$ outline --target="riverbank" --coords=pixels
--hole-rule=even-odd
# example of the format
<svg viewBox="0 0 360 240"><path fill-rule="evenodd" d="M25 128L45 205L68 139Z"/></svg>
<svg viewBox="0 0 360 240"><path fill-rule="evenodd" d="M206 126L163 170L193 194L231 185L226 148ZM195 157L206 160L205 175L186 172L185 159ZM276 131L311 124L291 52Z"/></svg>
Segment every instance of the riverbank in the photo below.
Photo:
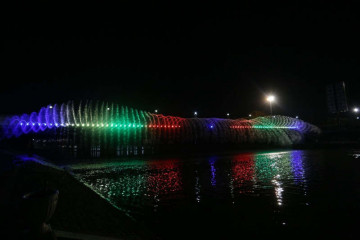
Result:
<svg viewBox="0 0 360 240"><path fill-rule="evenodd" d="M1 200L0 201L0 210L2 213L1 221L2 233L6 236L13 236L8 239L14 239L21 238L21 231L23 226L20 209L21 201L21 196L25 193L40 189L44 187L58 189L60 193L57 207L54 214L50 221L52 228L57 230L87 234L125 239L154 239L153 233L145 227L114 207L107 201L78 181L68 172L58 168L47 166L31 160L26 159L13 168L10 163L14 158L13 154L4 152L0 152L0 157L2 164L0 187Z"/></svg>

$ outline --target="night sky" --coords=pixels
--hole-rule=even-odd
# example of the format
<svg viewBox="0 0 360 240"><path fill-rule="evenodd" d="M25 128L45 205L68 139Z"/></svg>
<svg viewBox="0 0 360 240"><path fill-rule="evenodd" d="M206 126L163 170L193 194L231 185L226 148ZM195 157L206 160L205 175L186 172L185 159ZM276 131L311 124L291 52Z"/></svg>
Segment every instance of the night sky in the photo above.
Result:
<svg viewBox="0 0 360 240"><path fill-rule="evenodd" d="M337 5L325 1L317 5L310 1L301 1L301 4L283 5L253 1L249 4L227 5L211 5L207 2L192 4L181 2L172 5L143 3L132 1L115 6L91 4L76 6L42 1L36 4L9 6L3 25L3 42L0 99L0 114L29 113L51 103L60 103L70 100L92 99L104 101L110 101L148 111L159 109L160 113L188 117L197 109L200 117L224 117L228 111L234 117L243 117L256 110L268 111L269 107L265 100L266 93L274 92L278 100L274 107L274 113L292 116L298 115L305 120L316 121L326 115L327 111L325 90L326 84L336 81L345 81L349 106L360 105L359 13L351 1Z"/></svg>

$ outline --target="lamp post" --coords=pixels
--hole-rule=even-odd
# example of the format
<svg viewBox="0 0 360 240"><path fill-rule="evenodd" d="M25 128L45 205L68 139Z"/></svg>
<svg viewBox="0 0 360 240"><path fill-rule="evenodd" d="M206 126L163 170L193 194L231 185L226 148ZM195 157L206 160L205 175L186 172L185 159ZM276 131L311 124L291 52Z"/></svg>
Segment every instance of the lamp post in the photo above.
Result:
<svg viewBox="0 0 360 240"><path fill-rule="evenodd" d="M269 95L266 100L269 102L270 108L270 115L272 115L272 103L275 99L275 96L271 95Z"/></svg>
<svg viewBox="0 0 360 240"><path fill-rule="evenodd" d="M355 114L356 121L357 120L359 120L359 117L357 115L359 112L359 108L358 107L354 107L353 110L353 111Z"/></svg>

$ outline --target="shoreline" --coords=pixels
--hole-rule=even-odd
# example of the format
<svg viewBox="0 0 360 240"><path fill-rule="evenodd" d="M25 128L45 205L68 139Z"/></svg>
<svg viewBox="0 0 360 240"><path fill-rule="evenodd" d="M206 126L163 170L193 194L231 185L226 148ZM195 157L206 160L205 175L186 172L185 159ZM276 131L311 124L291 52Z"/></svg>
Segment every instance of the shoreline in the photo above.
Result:
<svg viewBox="0 0 360 240"><path fill-rule="evenodd" d="M23 194L43 188L45 183L47 188L59 189L59 200L54 215L50 220L50 224L54 230L71 232L124 239L155 239L153 233L142 224L136 221L123 212L116 208L108 201L79 181L67 171L40 164L30 160L11 170L8 170L0 175L3 181L0 185L0 192L7 193L0 203L0 207L4 213L4 221L2 225L4 233L22 232L21 227L21 214L19 206L21 205L21 197ZM1 159L11 160L11 156L5 156L4 152L0 152Z"/></svg>

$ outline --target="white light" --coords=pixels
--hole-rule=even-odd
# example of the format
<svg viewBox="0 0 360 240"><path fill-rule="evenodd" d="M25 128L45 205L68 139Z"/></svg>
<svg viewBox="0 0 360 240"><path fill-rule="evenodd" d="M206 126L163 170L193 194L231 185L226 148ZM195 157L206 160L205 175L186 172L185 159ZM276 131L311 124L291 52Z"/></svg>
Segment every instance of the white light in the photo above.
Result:
<svg viewBox="0 0 360 240"><path fill-rule="evenodd" d="M249 114L249 117L252 117L252 114Z"/></svg>
<svg viewBox="0 0 360 240"><path fill-rule="evenodd" d="M107 109L108 110L110 110L109 106Z"/></svg>
<svg viewBox="0 0 360 240"><path fill-rule="evenodd" d="M296 120L297 119L300 117L296 116Z"/></svg>
<svg viewBox="0 0 360 240"><path fill-rule="evenodd" d="M358 120L359 120L359 117L355 118Z"/></svg>
<svg viewBox="0 0 360 240"><path fill-rule="evenodd" d="M53 108L50 104L49 108Z"/></svg>
<svg viewBox="0 0 360 240"><path fill-rule="evenodd" d="M158 111L159 110L155 109L155 113L158 113Z"/></svg>
<svg viewBox="0 0 360 240"><path fill-rule="evenodd" d="M198 114L196 110L194 113L195 116Z"/></svg>
<svg viewBox="0 0 360 240"><path fill-rule="evenodd" d="M266 100L270 102L273 102L275 100L275 96L271 95L269 96L268 96Z"/></svg>
<svg viewBox="0 0 360 240"><path fill-rule="evenodd" d="M228 114L227 112L227 116L230 116L229 112Z"/></svg>
<svg viewBox="0 0 360 240"><path fill-rule="evenodd" d="M359 108L355 107L357 108L355 108L352 110L356 113L359 112Z"/></svg>

